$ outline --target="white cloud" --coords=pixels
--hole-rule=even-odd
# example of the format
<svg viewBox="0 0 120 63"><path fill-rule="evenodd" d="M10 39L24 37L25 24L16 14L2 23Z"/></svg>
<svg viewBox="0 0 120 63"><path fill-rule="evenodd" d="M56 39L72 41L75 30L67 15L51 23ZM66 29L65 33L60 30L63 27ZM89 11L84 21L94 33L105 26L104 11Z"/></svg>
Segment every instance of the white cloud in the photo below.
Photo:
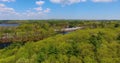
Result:
<svg viewBox="0 0 120 63"><path fill-rule="evenodd" d="M48 9L44 10L45 13L48 13L52 10L50 8L46 8Z"/></svg>
<svg viewBox="0 0 120 63"><path fill-rule="evenodd" d="M5 5L4 4L0 4L0 7L5 7Z"/></svg>
<svg viewBox="0 0 120 63"><path fill-rule="evenodd" d="M0 13L14 13L14 9L12 8L7 7L3 4L0 4Z"/></svg>
<svg viewBox="0 0 120 63"><path fill-rule="evenodd" d="M49 0L53 3L55 3L65 5L70 5L76 3L85 2L87 0Z"/></svg>
<svg viewBox="0 0 120 63"><path fill-rule="evenodd" d="M6 20L13 19L39 19L43 17L48 13L50 12L50 8L47 8L43 9L42 6L44 3L39 3L36 5L40 5L39 6L35 8L31 8L23 12L17 12L14 8L8 7L4 4L0 4L0 20L1 20L8 19Z"/></svg>
<svg viewBox="0 0 120 63"><path fill-rule="evenodd" d="M14 2L16 0L0 0L2 2Z"/></svg>
<svg viewBox="0 0 120 63"><path fill-rule="evenodd" d="M37 11L42 11L43 10L42 7L33 8Z"/></svg>
<svg viewBox="0 0 120 63"><path fill-rule="evenodd" d="M36 4L41 6L42 5L46 2L44 1L43 1L39 0L41 1L36 1Z"/></svg>
<svg viewBox="0 0 120 63"><path fill-rule="evenodd" d="M30 8L29 9L23 12L18 12L15 9L7 6L5 4L0 4L0 20L4 20L5 19L5 20L11 20L11 19L21 20L21 19L41 19L44 18L44 16L46 16L46 14L50 12L51 9L50 8L45 8L43 9L43 7L42 6L44 4L43 1L39 1L40 2L36 1L37 2L36 5L38 5L38 7L35 8ZM41 3L40 3L41 2Z"/></svg>
<svg viewBox="0 0 120 63"><path fill-rule="evenodd" d="M50 2L58 4L67 5L69 5L77 3L89 1L96 2L113 2L118 0L50 0Z"/></svg>
<svg viewBox="0 0 120 63"><path fill-rule="evenodd" d="M9 19L11 17L12 18L17 16L18 15L20 14L16 12L15 11L13 8L8 7L4 4L0 4L0 19Z"/></svg>
<svg viewBox="0 0 120 63"><path fill-rule="evenodd" d="M112 2L116 0L114 0L91 0L94 2Z"/></svg>
<svg viewBox="0 0 120 63"><path fill-rule="evenodd" d="M45 13L49 13L51 9L50 8L46 8L45 11L42 7L42 5L45 4L45 1L40 0L35 2L37 3L35 4L40 5L36 8L33 9L35 10L39 13L37 14Z"/></svg>

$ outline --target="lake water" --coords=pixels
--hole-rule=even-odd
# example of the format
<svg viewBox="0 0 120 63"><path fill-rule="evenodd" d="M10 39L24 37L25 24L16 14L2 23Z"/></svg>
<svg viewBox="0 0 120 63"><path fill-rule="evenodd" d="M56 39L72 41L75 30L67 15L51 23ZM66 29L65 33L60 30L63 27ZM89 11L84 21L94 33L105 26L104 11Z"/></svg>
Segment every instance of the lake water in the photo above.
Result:
<svg viewBox="0 0 120 63"><path fill-rule="evenodd" d="M5 26L3 27L10 26L19 26L19 24L0 24L0 26Z"/></svg>

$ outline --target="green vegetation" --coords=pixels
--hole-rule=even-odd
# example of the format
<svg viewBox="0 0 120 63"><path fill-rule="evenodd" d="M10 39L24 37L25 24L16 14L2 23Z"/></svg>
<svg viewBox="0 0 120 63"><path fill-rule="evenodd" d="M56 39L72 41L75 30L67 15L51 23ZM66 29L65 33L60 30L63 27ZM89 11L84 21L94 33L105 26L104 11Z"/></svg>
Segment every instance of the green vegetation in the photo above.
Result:
<svg viewBox="0 0 120 63"><path fill-rule="evenodd" d="M23 40L20 41L17 39L15 37L13 43L9 46L2 49L0 49L0 63L120 63L120 22L118 21L78 21L56 21L41 22L35 21L37 22L32 21L32 22L25 23L21 23L20 26L16 27L12 27L12 31L9 31L10 34L15 33L17 32L17 36L21 35L20 33L26 33L22 35L29 37L28 39L24 38L22 39L26 40L24 45L22 44ZM64 35L62 34L58 34L53 30L55 29L60 28L64 28L67 26L73 27L78 26L82 26L85 28L83 29L74 31ZM39 36L32 38L35 36L31 35L39 32L43 31L42 33L38 33ZM6 32L2 30L1 32L4 34ZM39 37L44 37L41 39L39 39ZM27 33L29 33L29 34L25 34ZM5 42L0 42L3 43ZM43 27L42 25L43 23ZM8 34L8 31L7 32ZM30 33L31 31L31 34Z"/></svg>
<svg viewBox="0 0 120 63"><path fill-rule="evenodd" d="M23 42L32 41L36 41L41 40L50 36L56 35L55 34L54 30L49 24L45 23L23 23L19 25L14 27L15 26L9 27L0 27L0 33L1 31L0 35L1 39L0 38L0 43L9 42Z"/></svg>

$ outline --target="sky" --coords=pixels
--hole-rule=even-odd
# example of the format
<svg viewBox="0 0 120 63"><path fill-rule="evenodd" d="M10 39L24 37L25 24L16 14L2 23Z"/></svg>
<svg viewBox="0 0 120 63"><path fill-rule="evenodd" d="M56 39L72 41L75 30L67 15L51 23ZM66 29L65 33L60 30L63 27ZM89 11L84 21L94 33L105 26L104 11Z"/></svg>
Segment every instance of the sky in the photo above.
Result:
<svg viewBox="0 0 120 63"><path fill-rule="evenodd" d="M104 19L109 20L113 19L116 20L120 20L120 0L0 0L0 20L34 20L51 19L83 19L90 20L88 19L102 20Z"/></svg>

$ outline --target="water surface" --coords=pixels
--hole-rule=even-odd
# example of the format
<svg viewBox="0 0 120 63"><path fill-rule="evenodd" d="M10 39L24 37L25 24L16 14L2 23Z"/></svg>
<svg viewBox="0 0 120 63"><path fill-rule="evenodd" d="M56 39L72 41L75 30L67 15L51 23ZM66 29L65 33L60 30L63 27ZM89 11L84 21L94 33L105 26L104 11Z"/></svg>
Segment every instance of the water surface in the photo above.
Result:
<svg viewBox="0 0 120 63"><path fill-rule="evenodd" d="M18 26L20 24L0 24L0 26L5 26L3 27L8 26Z"/></svg>

